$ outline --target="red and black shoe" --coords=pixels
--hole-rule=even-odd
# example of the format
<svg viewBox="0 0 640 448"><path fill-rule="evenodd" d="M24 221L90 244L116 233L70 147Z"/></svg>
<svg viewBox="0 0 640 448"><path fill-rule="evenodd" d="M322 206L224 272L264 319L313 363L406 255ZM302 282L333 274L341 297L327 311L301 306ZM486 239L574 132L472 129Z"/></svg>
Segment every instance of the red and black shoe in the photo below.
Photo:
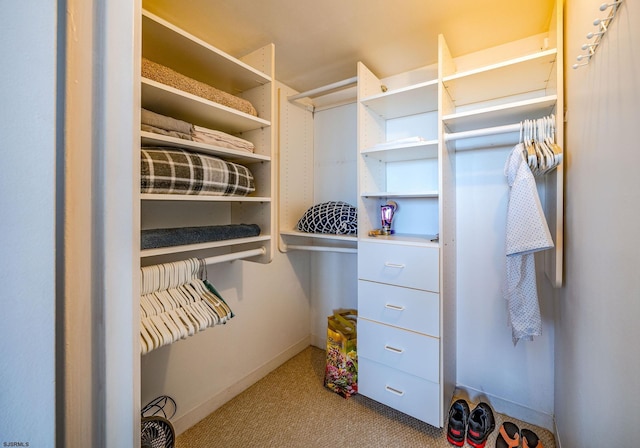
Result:
<svg viewBox="0 0 640 448"><path fill-rule="evenodd" d="M447 440L453 445L460 447L464 446L465 437L465 433L470 411L467 402L463 399L459 399L450 406L447 434Z"/></svg>
<svg viewBox="0 0 640 448"><path fill-rule="evenodd" d="M495 428L495 419L491 408L487 403L481 402L470 413L468 422L467 439L468 443L475 448L484 448L488 437Z"/></svg>

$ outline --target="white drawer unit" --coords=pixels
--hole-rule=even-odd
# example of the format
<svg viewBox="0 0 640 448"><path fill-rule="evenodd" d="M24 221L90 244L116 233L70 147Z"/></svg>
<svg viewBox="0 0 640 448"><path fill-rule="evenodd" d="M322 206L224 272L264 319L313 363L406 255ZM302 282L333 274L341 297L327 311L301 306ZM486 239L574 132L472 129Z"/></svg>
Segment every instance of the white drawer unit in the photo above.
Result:
<svg viewBox="0 0 640 448"><path fill-rule="evenodd" d="M440 265L439 247L425 244L413 244L402 241L359 240L358 253L358 350L359 368L358 385L359 393L435 426L442 426L443 412L443 397L441 377L441 299L439 291Z"/></svg>
<svg viewBox="0 0 640 448"><path fill-rule="evenodd" d="M359 372L358 383L359 393L411 416L435 426L440 426L440 388L439 384L424 379L401 371L365 358L359 358Z"/></svg>
<svg viewBox="0 0 640 448"><path fill-rule="evenodd" d="M360 318L358 325L358 354L360 359L365 358L424 379L435 383L439 383L439 339L410 331L370 321Z"/></svg>
<svg viewBox="0 0 640 448"><path fill-rule="evenodd" d="M358 247L358 274L361 279L435 292L439 292L439 249L435 247L429 247L414 245L380 243L369 241L360 241Z"/></svg>
<svg viewBox="0 0 640 448"><path fill-rule="evenodd" d="M425 334L436 337L440 337L439 294L411 288L401 288L394 286L361 279L358 284L358 313L359 317Z"/></svg>

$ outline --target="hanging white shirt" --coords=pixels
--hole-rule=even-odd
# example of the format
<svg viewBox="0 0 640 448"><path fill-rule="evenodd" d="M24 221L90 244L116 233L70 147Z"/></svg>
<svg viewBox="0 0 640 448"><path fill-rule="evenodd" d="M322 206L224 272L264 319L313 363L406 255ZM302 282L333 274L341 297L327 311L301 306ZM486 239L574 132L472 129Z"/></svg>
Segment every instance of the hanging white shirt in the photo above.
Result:
<svg viewBox="0 0 640 448"><path fill-rule="evenodd" d="M539 198L534 177L523 155L524 147L520 142L512 151L505 165L505 172L510 188L510 192L507 215L506 238L506 269L505 284L503 293L508 305L509 321L511 326L514 345L521 339L530 339L541 334L542 325L537 292L534 253L554 246Z"/></svg>

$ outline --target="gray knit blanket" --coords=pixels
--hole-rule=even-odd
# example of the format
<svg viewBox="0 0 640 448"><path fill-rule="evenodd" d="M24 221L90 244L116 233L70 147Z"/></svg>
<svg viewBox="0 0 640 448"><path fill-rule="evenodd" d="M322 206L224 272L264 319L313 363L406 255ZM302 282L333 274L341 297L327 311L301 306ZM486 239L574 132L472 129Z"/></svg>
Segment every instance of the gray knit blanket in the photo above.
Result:
<svg viewBox="0 0 640 448"><path fill-rule="evenodd" d="M207 226L141 230L141 249L147 249L187 245L204 243L208 242L250 237L259 236L261 231L260 227L256 224L232 224L228 225Z"/></svg>

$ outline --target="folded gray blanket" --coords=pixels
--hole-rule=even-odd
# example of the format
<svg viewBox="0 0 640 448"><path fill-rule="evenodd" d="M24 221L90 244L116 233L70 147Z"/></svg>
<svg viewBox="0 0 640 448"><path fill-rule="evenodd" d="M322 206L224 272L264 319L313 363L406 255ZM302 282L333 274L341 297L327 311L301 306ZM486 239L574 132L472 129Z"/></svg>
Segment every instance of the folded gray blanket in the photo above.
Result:
<svg viewBox="0 0 640 448"><path fill-rule="evenodd" d="M195 244L232 239L252 237L260 235L261 228L256 224L233 224L229 225L207 226L142 230L141 235L141 249L147 249Z"/></svg>
<svg viewBox="0 0 640 448"><path fill-rule="evenodd" d="M191 152L176 148L150 147L142 147L141 152L141 193L158 194L209 195L218 196L246 196L255 191L254 177L247 167L215 157Z"/></svg>
<svg viewBox="0 0 640 448"><path fill-rule="evenodd" d="M163 115L154 112L143 108L141 111L141 124L150 126L154 128L159 128L168 131L175 131L182 134L191 135L193 128L192 124L178 119Z"/></svg>

